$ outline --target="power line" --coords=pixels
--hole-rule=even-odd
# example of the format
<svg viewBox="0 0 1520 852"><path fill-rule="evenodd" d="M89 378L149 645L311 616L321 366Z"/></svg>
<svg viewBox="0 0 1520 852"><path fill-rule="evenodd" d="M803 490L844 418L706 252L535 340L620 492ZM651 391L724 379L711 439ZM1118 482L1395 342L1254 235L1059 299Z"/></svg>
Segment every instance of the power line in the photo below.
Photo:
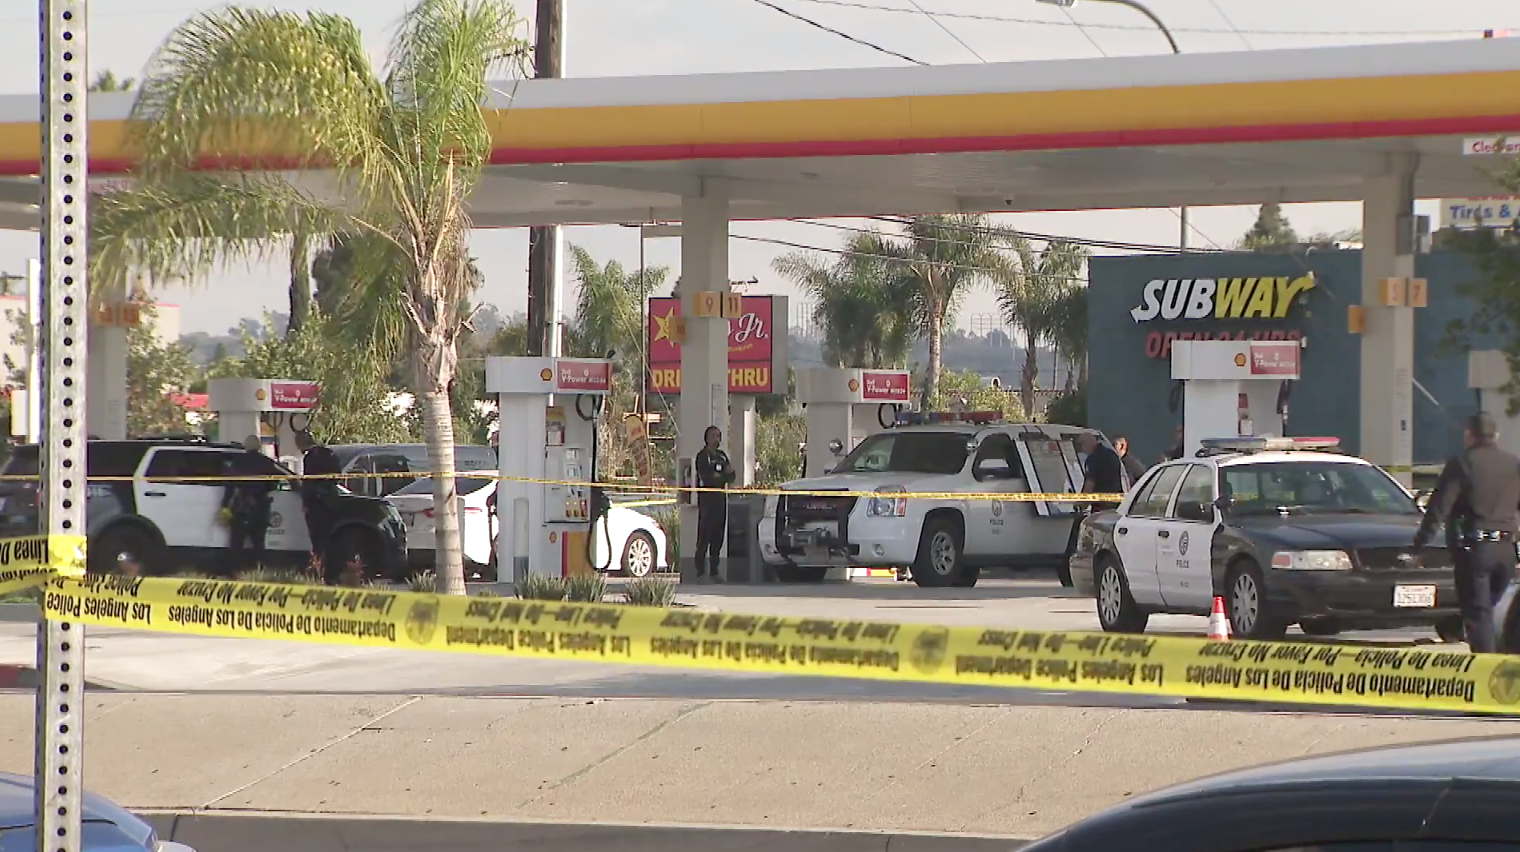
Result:
<svg viewBox="0 0 1520 852"><path fill-rule="evenodd" d="M859 38L782 7L768 0L752 0L758 4L803 23L869 49L922 66L929 64L907 55Z"/></svg>
<svg viewBox="0 0 1520 852"><path fill-rule="evenodd" d="M1176 246L1103 240L1051 234L1014 229L1021 236L1043 242L1064 242L1096 248L1108 248L1118 250L1176 254L1210 254L1227 252L1211 240L1215 249L1180 249ZM909 225L909 219L889 216L868 216L862 218L902 226ZM977 227L952 223L944 223L940 226L950 230L978 231ZM829 223L833 227L848 227L835 225Z"/></svg>
<svg viewBox="0 0 1520 852"><path fill-rule="evenodd" d="M1263 36L1294 37L1391 37L1439 35L1476 37L1473 29L1341 30L1302 30L1201 27L1172 27L1173 32L1219 35L1245 34ZM1063 27L1082 26L1094 29L1129 31L1149 31L1152 27L1135 24L1075 24L1070 20L1066 21L984 14L935 11L933 15L940 18L997 23ZM854 0L795 0L816 5L884 13L919 14L916 9L882 5ZM1520 29L1516 26L1501 27L1501 29Z"/></svg>
<svg viewBox="0 0 1520 852"><path fill-rule="evenodd" d="M1225 11L1217 0L1208 0L1209 4L1215 12L1230 28L1242 42L1248 50L1254 50L1255 48L1251 42Z"/></svg>
<svg viewBox="0 0 1520 852"><path fill-rule="evenodd" d="M916 0L908 0L912 5L940 29L948 35L974 56L979 61L984 63L988 61L934 14L929 12Z"/></svg>

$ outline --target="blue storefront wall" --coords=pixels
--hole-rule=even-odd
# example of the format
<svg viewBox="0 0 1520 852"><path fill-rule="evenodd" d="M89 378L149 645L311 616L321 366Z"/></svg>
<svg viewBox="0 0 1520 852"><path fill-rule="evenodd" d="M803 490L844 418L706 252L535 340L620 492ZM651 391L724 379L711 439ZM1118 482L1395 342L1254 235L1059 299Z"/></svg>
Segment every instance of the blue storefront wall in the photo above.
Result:
<svg viewBox="0 0 1520 852"><path fill-rule="evenodd" d="M1147 357L1147 337L1153 334L1149 353L1158 354L1157 342L1167 333L1243 333L1298 332L1306 342L1302 360L1303 379L1292 387L1288 434L1337 436L1348 451L1359 452L1360 340L1347 331L1347 306L1360 302L1360 251L1327 251L1295 256L1248 253L1103 257L1092 258L1090 267L1088 423L1110 434L1125 433L1142 459L1152 462L1167 449L1180 414L1169 411L1168 400L1171 389L1169 357ZM1429 280L1429 307L1415 310L1415 379L1437 402L1433 402L1418 388L1414 389L1413 443L1415 463L1438 461L1460 447L1460 420L1475 410L1474 394L1468 389L1466 354L1447 352L1441 345L1450 321L1470 315L1469 305L1454 292L1457 284L1470 278L1471 270L1462 254L1441 252L1418 258L1416 274ZM1130 311L1143 303L1145 285L1152 280L1300 276L1312 270L1317 286L1298 298L1284 319L1185 320L1135 322ZM1473 348L1494 346L1493 339L1473 339Z"/></svg>

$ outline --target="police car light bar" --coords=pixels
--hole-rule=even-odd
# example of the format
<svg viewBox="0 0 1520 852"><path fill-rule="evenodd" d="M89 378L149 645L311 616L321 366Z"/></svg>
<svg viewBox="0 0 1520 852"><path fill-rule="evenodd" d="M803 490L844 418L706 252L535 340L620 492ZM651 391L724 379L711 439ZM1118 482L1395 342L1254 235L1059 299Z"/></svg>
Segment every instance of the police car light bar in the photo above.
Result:
<svg viewBox="0 0 1520 852"><path fill-rule="evenodd" d="M918 412L904 411L897 414L895 422L897 426L926 425L948 423L990 424L1002 421L1004 414L1000 411L946 412Z"/></svg>
<svg viewBox="0 0 1520 852"><path fill-rule="evenodd" d="M1339 439L1334 437L1261 437L1237 436L1236 437L1203 439L1199 442L1204 452L1221 453L1233 452L1244 453L1271 451L1331 451L1339 449Z"/></svg>

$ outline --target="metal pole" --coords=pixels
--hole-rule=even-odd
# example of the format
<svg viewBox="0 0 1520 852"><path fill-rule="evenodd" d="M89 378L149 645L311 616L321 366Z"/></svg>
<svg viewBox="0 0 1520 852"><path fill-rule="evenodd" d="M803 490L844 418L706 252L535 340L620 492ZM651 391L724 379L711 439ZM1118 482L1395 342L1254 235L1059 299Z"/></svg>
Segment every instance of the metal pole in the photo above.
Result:
<svg viewBox="0 0 1520 852"><path fill-rule="evenodd" d="M44 420L39 449L41 532L50 535L83 535L86 482L84 412L86 393L88 186L87 144L87 0L40 0L42 157L41 168L44 215L40 232L42 253L41 404ZM38 852L79 852L81 847L84 637L82 625L42 618L37 630L37 695L34 774Z"/></svg>

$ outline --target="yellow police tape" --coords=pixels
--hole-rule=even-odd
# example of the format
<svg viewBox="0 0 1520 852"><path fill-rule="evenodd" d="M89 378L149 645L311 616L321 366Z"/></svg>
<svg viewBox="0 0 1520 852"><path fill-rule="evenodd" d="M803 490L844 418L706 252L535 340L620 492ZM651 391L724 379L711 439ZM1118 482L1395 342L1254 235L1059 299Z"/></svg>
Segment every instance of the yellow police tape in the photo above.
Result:
<svg viewBox="0 0 1520 852"><path fill-rule="evenodd" d="M0 539L0 595L5 595L44 584L54 576L78 578L84 576L86 539L82 536L60 535L40 535L18 538Z"/></svg>
<svg viewBox="0 0 1520 852"><path fill-rule="evenodd" d="M289 640L370 647L793 675L1085 692L1503 714L1520 713L1520 659L1491 655L1322 644L1206 641L1202 639L901 624L887 622L739 615L618 605L555 602L231 581L104 577L50 580L44 595L46 617L92 625L216 637Z"/></svg>

